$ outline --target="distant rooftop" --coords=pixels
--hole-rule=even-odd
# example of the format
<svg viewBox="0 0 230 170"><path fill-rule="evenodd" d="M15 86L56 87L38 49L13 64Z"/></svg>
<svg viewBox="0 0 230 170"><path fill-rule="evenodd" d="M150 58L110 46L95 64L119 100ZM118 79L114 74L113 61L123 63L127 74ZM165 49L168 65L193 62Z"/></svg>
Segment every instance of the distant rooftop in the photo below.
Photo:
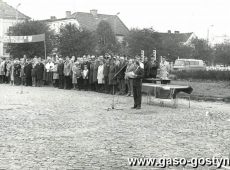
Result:
<svg viewBox="0 0 230 170"><path fill-rule="evenodd" d="M90 13L82 12L77 12L72 14L71 16L75 18L76 18L79 23L81 27L85 28L91 31L95 31L96 30L99 23L104 20L105 21L107 21L111 26L111 27L116 35L127 35L129 31L129 30L126 26L120 19L117 15L99 14L98 15L97 10L91 10Z"/></svg>
<svg viewBox="0 0 230 170"><path fill-rule="evenodd" d="M163 41L165 41L174 40L174 41L183 43L187 42L190 37L191 37L193 33L192 32L188 33L180 33L179 31L175 31L173 34L170 30L166 33L159 33L162 40Z"/></svg>
<svg viewBox="0 0 230 170"><path fill-rule="evenodd" d="M5 2L4 2L1 0L0 1L0 18L5 19L16 19L16 10L18 14L18 18L19 20L22 19L30 19L30 17L29 17L17 10L13 7L9 5Z"/></svg>

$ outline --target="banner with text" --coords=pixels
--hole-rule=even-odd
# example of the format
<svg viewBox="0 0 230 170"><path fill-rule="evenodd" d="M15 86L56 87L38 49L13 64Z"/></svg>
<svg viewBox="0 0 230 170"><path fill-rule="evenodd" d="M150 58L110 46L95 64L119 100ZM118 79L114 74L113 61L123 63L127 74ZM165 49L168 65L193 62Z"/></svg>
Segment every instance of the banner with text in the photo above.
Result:
<svg viewBox="0 0 230 170"><path fill-rule="evenodd" d="M4 36L1 38L0 39L1 42L6 43L27 43L38 42L45 41L45 34L39 34L37 35L21 36Z"/></svg>

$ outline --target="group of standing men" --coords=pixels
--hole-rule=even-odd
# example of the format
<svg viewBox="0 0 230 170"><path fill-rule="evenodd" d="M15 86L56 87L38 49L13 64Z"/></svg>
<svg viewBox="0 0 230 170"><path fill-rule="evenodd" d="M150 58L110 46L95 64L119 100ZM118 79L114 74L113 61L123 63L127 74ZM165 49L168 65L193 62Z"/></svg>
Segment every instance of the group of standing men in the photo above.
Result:
<svg viewBox="0 0 230 170"><path fill-rule="evenodd" d="M147 58L142 62L140 57L131 58L107 55L97 57L88 55L76 59L74 56L70 58L68 56L64 58L60 56L49 57L45 60L40 57L35 57L31 59L24 58L12 60L8 59L0 59L0 83L9 83L13 85L18 85L35 86L40 87L44 85L52 85L60 89L67 89L90 90L100 92L123 95L132 96L134 97L134 109L141 109L141 87L143 78L156 78L157 74L157 70L159 67L154 57ZM132 76L128 76L130 72L133 72Z"/></svg>

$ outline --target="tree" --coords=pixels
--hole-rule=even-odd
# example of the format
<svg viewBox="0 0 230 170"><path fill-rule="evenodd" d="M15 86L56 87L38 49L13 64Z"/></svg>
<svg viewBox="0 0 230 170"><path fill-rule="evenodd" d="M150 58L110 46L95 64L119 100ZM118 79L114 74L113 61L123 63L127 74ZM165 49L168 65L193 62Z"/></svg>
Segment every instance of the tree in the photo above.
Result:
<svg viewBox="0 0 230 170"><path fill-rule="evenodd" d="M214 50L213 49L208 43L207 41L203 39L196 38L192 40L191 43L194 48L192 57L196 59L201 59L205 61L206 63L211 64L212 64L214 59L213 54Z"/></svg>
<svg viewBox="0 0 230 170"><path fill-rule="evenodd" d="M16 24L8 33L8 35L17 36L23 36L32 35L41 34L45 33L46 41L46 46L47 54L49 54L52 50L55 44L55 36L53 32L53 31L50 30L48 24L47 26L44 22L36 21L24 21L26 22ZM33 43L28 43L14 44L10 44L12 43L7 44L7 52L9 52L14 58L18 57L19 58L23 56L24 54L28 56L30 58L34 57L35 55L38 56L45 57L44 42L35 42Z"/></svg>
<svg viewBox="0 0 230 170"><path fill-rule="evenodd" d="M162 45L161 44L162 42L160 38L159 34L152 29L151 28L149 29L131 29L129 33L125 38L126 43L127 41L128 47L129 55L133 56L138 55L140 55L142 49L145 53L145 56L150 56L153 52L154 48L155 49L159 50L160 49Z"/></svg>
<svg viewBox="0 0 230 170"><path fill-rule="evenodd" d="M117 40L115 34L112 29L109 23L105 21L101 21L98 26L96 32L98 45L97 43L97 51L100 55L104 55L106 53L113 53L118 54L120 51L121 46Z"/></svg>
<svg viewBox="0 0 230 170"><path fill-rule="evenodd" d="M227 65L230 65L230 43L223 43L221 44L217 44L215 47L215 63Z"/></svg>
<svg viewBox="0 0 230 170"><path fill-rule="evenodd" d="M75 56L84 56L82 55L93 53L96 45L96 40L94 34L86 30L81 30L77 28L75 24L69 24L64 27L60 29L60 33L59 38L58 36L59 41L58 45L60 53L63 55L70 56L74 55Z"/></svg>
<svg viewBox="0 0 230 170"><path fill-rule="evenodd" d="M163 38L162 44L160 52L162 56L166 56L168 60L169 61L174 62L178 57L183 58L192 58L192 56L193 48L189 45L184 45L179 38L179 37L174 34L171 34L173 35L166 37L168 38Z"/></svg>

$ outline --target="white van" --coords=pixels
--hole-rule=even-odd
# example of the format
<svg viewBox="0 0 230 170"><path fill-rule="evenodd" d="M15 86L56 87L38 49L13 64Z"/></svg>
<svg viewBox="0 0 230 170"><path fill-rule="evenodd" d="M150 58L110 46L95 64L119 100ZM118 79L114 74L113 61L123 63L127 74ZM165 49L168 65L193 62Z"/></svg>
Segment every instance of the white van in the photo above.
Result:
<svg viewBox="0 0 230 170"><path fill-rule="evenodd" d="M175 62L173 68L175 71L188 70L205 70L206 68L206 66L204 62L202 61L204 60L190 59L179 59L175 60Z"/></svg>

